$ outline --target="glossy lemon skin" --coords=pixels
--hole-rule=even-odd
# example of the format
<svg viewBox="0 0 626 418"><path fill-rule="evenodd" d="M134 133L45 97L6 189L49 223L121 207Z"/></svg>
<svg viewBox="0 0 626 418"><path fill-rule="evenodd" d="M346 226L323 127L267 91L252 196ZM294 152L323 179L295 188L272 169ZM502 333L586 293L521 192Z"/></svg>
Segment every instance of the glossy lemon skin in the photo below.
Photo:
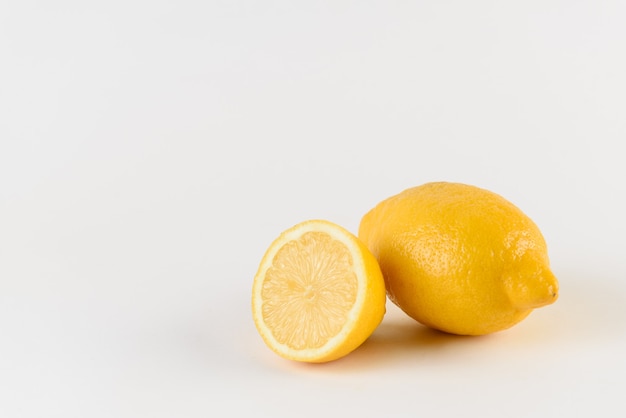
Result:
<svg viewBox="0 0 626 418"><path fill-rule="evenodd" d="M537 225L517 207L496 193L470 185L445 182L435 182L408 189L379 203L362 218L358 235L377 259L383 274L389 298L412 318L425 325L445 332L464 335L483 335L507 329L523 320L534 309L554 302L558 296L558 282L550 269L546 243Z"/></svg>

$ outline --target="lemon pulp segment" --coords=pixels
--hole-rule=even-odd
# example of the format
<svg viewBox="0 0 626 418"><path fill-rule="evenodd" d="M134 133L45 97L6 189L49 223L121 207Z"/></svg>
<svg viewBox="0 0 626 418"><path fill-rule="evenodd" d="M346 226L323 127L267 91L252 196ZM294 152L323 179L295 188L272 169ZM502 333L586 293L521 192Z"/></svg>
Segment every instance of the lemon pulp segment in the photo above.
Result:
<svg viewBox="0 0 626 418"><path fill-rule="evenodd" d="M297 239L287 242L274 256L271 267L267 270L262 288L262 311L263 319L277 341L297 350L321 347L341 330L356 299L357 289L357 279L353 269L353 259L347 247L324 232L307 232Z"/></svg>
<svg viewBox="0 0 626 418"><path fill-rule="evenodd" d="M383 276L377 261L368 249L351 233L336 224L323 220L311 220L302 222L286 230L270 245L263 258L254 279L252 297L252 311L255 325L267 346L282 357L293 360L319 363L338 359L353 351L371 335L384 316L386 296Z"/></svg>

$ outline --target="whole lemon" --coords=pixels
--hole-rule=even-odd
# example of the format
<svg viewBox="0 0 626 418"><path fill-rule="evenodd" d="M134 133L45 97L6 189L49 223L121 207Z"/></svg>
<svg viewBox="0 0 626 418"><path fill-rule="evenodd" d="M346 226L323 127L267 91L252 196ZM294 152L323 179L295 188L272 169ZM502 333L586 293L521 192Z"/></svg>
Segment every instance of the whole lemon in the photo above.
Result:
<svg viewBox="0 0 626 418"><path fill-rule="evenodd" d="M546 243L537 225L517 207L496 193L470 185L446 182L433 182L406 190L379 203L361 219L358 235L378 260L383 274L389 298L407 314L426 326L450 333L465 335L481 335L507 329L527 317L533 309L553 303L558 298L558 282L550 269Z"/></svg>

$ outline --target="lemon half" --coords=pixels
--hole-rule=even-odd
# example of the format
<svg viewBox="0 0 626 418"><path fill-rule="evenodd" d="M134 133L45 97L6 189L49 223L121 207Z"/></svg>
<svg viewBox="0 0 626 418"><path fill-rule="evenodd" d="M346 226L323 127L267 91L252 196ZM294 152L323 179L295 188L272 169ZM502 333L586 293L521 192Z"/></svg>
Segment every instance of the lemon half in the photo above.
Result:
<svg viewBox="0 0 626 418"><path fill-rule="evenodd" d="M382 320L385 312L386 293L382 273L374 256L352 233L333 223L323 220L309 220L296 225L283 232L269 247L262 260L254 279L252 295L252 308L255 325L267 346L280 356L293 360L307 362L325 362L341 358L361 345L373 332Z"/></svg>

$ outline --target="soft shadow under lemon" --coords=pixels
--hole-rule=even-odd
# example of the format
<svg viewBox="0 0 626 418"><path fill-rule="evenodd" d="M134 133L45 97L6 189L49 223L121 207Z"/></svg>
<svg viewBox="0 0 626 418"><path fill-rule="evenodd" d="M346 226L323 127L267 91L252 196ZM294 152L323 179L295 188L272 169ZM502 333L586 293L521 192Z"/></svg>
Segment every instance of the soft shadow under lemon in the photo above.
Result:
<svg viewBox="0 0 626 418"><path fill-rule="evenodd" d="M387 306L387 312L382 322L371 336L359 347L354 351L341 359L327 363L303 366L307 367L320 368L324 370L369 369L396 364L408 364L431 360L435 358L449 356L452 352L487 341L493 337L489 335L480 337L455 335L442 332L423 326L408 316L393 304L388 301Z"/></svg>

